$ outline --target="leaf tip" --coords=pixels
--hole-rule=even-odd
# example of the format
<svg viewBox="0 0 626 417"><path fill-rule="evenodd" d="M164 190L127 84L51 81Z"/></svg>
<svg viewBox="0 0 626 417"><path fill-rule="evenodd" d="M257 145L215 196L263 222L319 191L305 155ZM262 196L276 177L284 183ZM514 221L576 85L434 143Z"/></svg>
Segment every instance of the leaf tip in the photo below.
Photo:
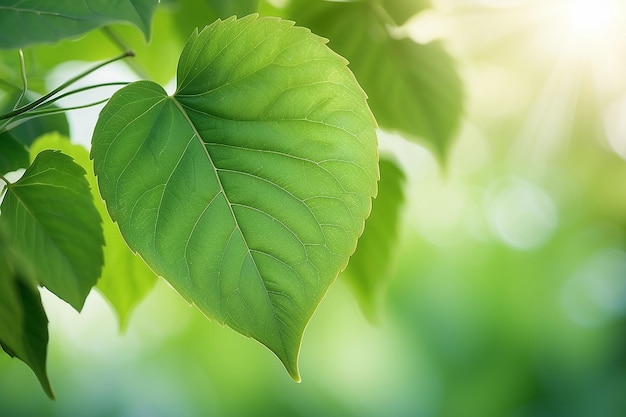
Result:
<svg viewBox="0 0 626 417"><path fill-rule="evenodd" d="M290 376L293 380L293 381L297 383L301 383L302 382L299 370L297 364L296 364L292 367L288 367L287 363L285 366Z"/></svg>
<svg viewBox="0 0 626 417"><path fill-rule="evenodd" d="M56 400L56 397L53 389L46 376L45 381L40 379L40 382L44 391L48 397L48 398L52 400Z"/></svg>

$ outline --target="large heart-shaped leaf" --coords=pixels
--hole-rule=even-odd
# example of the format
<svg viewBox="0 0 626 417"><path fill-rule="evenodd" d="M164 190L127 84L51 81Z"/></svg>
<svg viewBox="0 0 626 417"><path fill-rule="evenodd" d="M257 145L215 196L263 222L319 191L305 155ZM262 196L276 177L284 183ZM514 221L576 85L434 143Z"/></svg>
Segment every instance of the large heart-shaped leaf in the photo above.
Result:
<svg viewBox="0 0 626 417"><path fill-rule="evenodd" d="M287 11L287 16L308 27L315 32L330 39L330 46L350 61L350 67L368 95L371 108L380 126L391 131L397 131L411 139L423 139L441 154L445 154L451 140L459 125L462 108L462 85L453 60L440 43L419 44L407 38L397 39L390 35L385 17L389 12L381 8L388 4L393 4L395 9L399 2L389 0L381 3L375 0L364 1L334 2L318 0L293 0Z"/></svg>
<svg viewBox="0 0 626 417"><path fill-rule="evenodd" d="M100 275L103 260L102 253L103 238L100 217L94 206L84 170L61 152L45 151L39 154L19 180L8 185L1 207L0 228L15 255L20 257L28 270L28 276L33 283L41 284L78 310L82 308L86 297Z"/></svg>
<svg viewBox="0 0 626 417"><path fill-rule="evenodd" d="M158 4L158 0L120 0L116 1L102 0L49 1L34 0L5 0L0 5L0 48L17 48L39 43L52 43L59 40L79 35L110 23L122 21L132 23L142 31L147 39L150 35L150 23L154 12Z"/></svg>
<svg viewBox="0 0 626 417"><path fill-rule="evenodd" d="M192 35L179 60L177 92L171 97L158 85L145 81L131 84L114 95L100 115L92 141L92 157L102 197L130 247L139 253L155 272L167 279L185 298L198 306L207 316L257 340L275 352L294 379L299 379L297 361L303 330L332 281L346 265L370 211L371 197L375 195L378 173L375 122L366 104L365 95L346 66L346 61L326 47L325 40L286 20L253 16L219 21Z"/></svg>

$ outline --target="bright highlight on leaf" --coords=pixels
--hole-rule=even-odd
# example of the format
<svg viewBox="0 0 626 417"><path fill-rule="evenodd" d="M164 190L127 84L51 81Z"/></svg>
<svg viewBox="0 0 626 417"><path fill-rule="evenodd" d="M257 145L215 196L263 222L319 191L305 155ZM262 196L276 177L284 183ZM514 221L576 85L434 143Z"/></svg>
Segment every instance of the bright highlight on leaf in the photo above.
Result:
<svg viewBox="0 0 626 417"><path fill-rule="evenodd" d="M94 133L91 153L102 197L129 246L140 254L156 273L164 277L185 297L208 316L264 344L278 356L294 379L299 380L297 362L303 330L328 288L347 263L369 213L378 178L376 127L362 90L346 66L346 61L326 47L326 40L288 21L251 15L241 19L220 20L191 36L179 60L177 93L170 97L156 84L144 81L131 84L114 95L102 112Z"/></svg>

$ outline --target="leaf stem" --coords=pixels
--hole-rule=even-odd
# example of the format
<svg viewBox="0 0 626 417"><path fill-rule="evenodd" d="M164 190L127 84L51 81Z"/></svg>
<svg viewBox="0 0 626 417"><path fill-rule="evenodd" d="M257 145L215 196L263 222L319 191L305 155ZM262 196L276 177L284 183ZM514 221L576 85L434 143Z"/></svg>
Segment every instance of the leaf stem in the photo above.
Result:
<svg viewBox="0 0 626 417"><path fill-rule="evenodd" d="M20 95L13 108L13 110L18 108L26 93L28 89L28 83L26 74L24 57L23 50L19 47L18 51L20 67L20 72L22 80L22 91Z"/></svg>
<svg viewBox="0 0 626 417"><path fill-rule="evenodd" d="M39 110L31 110L21 115L15 116L0 124L0 133L10 130L24 122L32 118L53 114L90 107L103 103L110 99L110 97L94 102L87 104L63 108L51 108L43 109L43 107L50 105L59 100L68 96L93 89L103 87L121 85L127 85L131 82L108 82L79 88L65 93L50 100L38 107Z"/></svg>
<svg viewBox="0 0 626 417"><path fill-rule="evenodd" d="M132 49L125 41L113 28L109 26L104 26L101 30L108 39L121 51L124 51ZM142 79L148 79L150 78L146 71L135 61L127 61L128 67L137 75Z"/></svg>
<svg viewBox="0 0 626 417"><path fill-rule="evenodd" d="M29 112L29 114L24 118L37 117L42 116L64 112L74 110L86 108L98 105L107 101L111 98L107 96L107 98L94 102L86 104L69 107L61 108L54 108L42 109Z"/></svg>
<svg viewBox="0 0 626 417"><path fill-rule="evenodd" d="M126 51L124 53L97 65L72 78L42 97L32 102L13 111L0 116L0 120L9 119L27 112L43 104L59 92L93 72L109 64L124 58L134 56L133 51Z"/></svg>
<svg viewBox="0 0 626 417"><path fill-rule="evenodd" d="M55 102L61 99L69 96L75 94L93 89L110 86L123 85L127 85L131 82L107 82L109 83L104 83L93 85L83 87L72 90L56 97L52 99L45 103L46 106Z"/></svg>
<svg viewBox="0 0 626 417"><path fill-rule="evenodd" d="M1 179L4 183L0 189L0 200L2 200L2 198L5 192L9 187L11 184L1 173L0 175L0 181Z"/></svg>

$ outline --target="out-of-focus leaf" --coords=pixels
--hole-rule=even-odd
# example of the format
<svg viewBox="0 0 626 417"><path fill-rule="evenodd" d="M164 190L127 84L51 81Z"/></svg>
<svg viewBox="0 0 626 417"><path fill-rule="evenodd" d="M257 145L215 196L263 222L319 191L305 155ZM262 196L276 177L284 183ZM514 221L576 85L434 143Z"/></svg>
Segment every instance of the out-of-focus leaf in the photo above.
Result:
<svg viewBox="0 0 626 417"><path fill-rule="evenodd" d="M200 30L214 22L218 18L225 19L234 15L241 17L256 12L259 7L259 0L240 0L236 1L226 0L179 0L170 8L174 13L174 18L178 31L179 36L182 36L184 40L188 39L192 32L196 29Z"/></svg>
<svg viewBox="0 0 626 417"><path fill-rule="evenodd" d="M241 17L256 12L259 4L259 0L240 0L236 1L228 0L206 0L212 8L216 11L218 16L223 19L234 15Z"/></svg>
<svg viewBox="0 0 626 417"><path fill-rule="evenodd" d="M207 0L198 1L194 0L178 0L175 5L171 9L178 36L186 41L195 29L202 30L205 26L209 25L219 18L218 12L213 8Z"/></svg>
<svg viewBox="0 0 626 417"><path fill-rule="evenodd" d="M395 163L385 159L380 160L380 173L379 192L372 206L372 212L365 224L365 229L357 245L357 249L351 258L344 275L350 284L365 315L372 321L376 321L381 299L391 274L399 226L399 218L400 210L404 201L404 175L402 171Z"/></svg>
<svg viewBox="0 0 626 417"><path fill-rule="evenodd" d="M366 104L365 95L346 66L346 61L327 48L324 40L286 20L250 17L218 21L191 37L179 60L177 92L170 98L160 86L150 82L137 82L118 91L104 108L95 129L91 154L101 193L113 220L117 222L126 241L158 274L166 278L186 299L194 303L208 316L264 344L278 356L294 379L299 379L297 360L304 328L328 288L347 263L369 213L378 178L377 145L374 120Z"/></svg>
<svg viewBox="0 0 626 417"><path fill-rule="evenodd" d="M9 249L0 237L0 345L6 353L23 361L31 368L39 380L42 387L49 397L54 397L46 371L47 344L48 340L47 318L42 305L39 293L32 283L18 278L16 270L7 257Z"/></svg>
<svg viewBox="0 0 626 417"><path fill-rule="evenodd" d="M150 36L150 24L159 0L120 0L116 1L102 0L52 1L29 0L4 0L0 6L0 48L10 49L23 47L39 43L53 43L60 40L77 36L99 27L116 22L127 22L133 24L142 31L147 40Z"/></svg>
<svg viewBox="0 0 626 417"><path fill-rule="evenodd" d="M19 180L8 186L1 208L0 227L5 234L8 245L28 264L34 279L78 310L82 309L86 296L100 275L103 259L102 251L103 239L100 217L93 204L93 200L85 176L85 171L67 156L59 152L45 151L38 155Z"/></svg>
<svg viewBox="0 0 626 417"><path fill-rule="evenodd" d="M0 175L4 175L8 172L27 167L29 163L29 157L28 152L23 144L15 140L6 132L0 134Z"/></svg>
<svg viewBox="0 0 626 417"><path fill-rule="evenodd" d="M5 96L16 91L19 94L22 90L22 84L20 64L17 51L0 49L0 101L5 105ZM45 90L45 74L41 71L32 71L31 64L31 59L25 54L24 56L26 64L28 79L28 90L40 93Z"/></svg>
<svg viewBox="0 0 626 417"><path fill-rule="evenodd" d="M156 280L156 276L137 255L132 253L122 238L116 225L111 221L98 192L96 178L93 172L93 167L86 149L82 146L71 144L68 139L57 134L49 134L38 139L31 148L32 157L46 149L60 150L74 159L86 172L86 176L90 186L96 208L101 215L105 241L104 254L104 265L100 278L97 283L97 288L114 308L119 318L121 329L125 328L132 312L136 306L147 294L153 287Z"/></svg>
<svg viewBox="0 0 626 417"><path fill-rule="evenodd" d="M369 97L369 104L380 126L385 129L398 132L411 138L423 138L440 153L444 154L459 124L462 110L462 86L453 61L440 43L418 44L409 39L395 39L390 36L377 10L371 2L329 2L317 0L294 0L286 12L288 17L309 28L315 33L330 39L329 46L348 59L352 70Z"/></svg>
<svg viewBox="0 0 626 417"><path fill-rule="evenodd" d="M425 9L431 8L432 4L430 0L370 0L379 3L385 13L389 15L397 25L402 25L410 18Z"/></svg>
<svg viewBox="0 0 626 417"><path fill-rule="evenodd" d="M129 49L135 51L135 57L121 61L137 73L140 78L153 80L162 83L168 83L174 78L176 69L176 60L166 57L173 57L178 55L190 33L190 29L182 36L178 35L175 8L159 7L155 13L152 26L153 30L150 43L146 42L143 36L132 26L120 24L109 25L101 30L91 31L78 39L66 40L53 45L36 45L25 49L26 68L30 79L31 75L45 74L51 69L62 63L70 61L98 61L107 59Z"/></svg>

